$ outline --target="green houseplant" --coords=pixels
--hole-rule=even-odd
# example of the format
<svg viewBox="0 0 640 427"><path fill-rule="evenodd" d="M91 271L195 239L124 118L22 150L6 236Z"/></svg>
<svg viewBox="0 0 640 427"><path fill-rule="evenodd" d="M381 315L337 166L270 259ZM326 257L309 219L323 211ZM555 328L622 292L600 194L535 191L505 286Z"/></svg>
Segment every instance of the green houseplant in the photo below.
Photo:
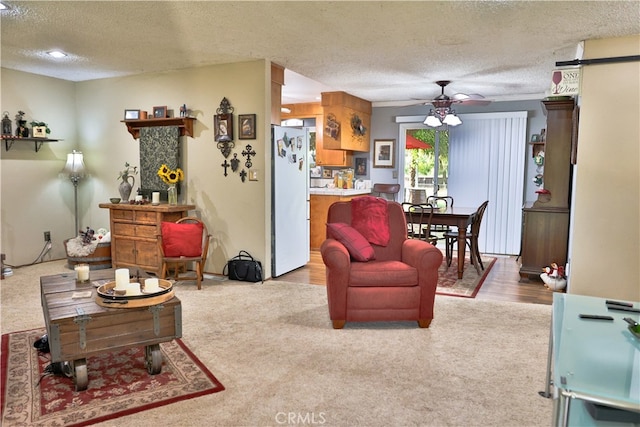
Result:
<svg viewBox="0 0 640 427"><path fill-rule="evenodd" d="M46 138L50 133L51 132L49 128L47 123L43 122L35 121L31 121L30 124L32 127L32 136L35 137Z"/></svg>

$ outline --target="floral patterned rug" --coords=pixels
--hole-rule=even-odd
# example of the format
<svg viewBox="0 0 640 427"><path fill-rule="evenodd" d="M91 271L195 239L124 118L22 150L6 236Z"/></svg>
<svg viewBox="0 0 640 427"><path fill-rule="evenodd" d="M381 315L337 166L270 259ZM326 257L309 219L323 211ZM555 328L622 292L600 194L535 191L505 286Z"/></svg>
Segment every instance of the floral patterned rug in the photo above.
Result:
<svg viewBox="0 0 640 427"><path fill-rule="evenodd" d="M160 344L163 361L161 373L149 376L144 363L144 346L125 350L105 353L87 358L87 364L89 383L86 391L76 392L72 378L61 375L43 374L50 363L50 354L38 352L32 344L45 333L44 328L2 335L1 376L2 380L0 392L2 414L0 420L1 426L42 426L47 425L84 426L184 400L225 390L223 386L186 346L180 339Z"/></svg>
<svg viewBox="0 0 640 427"><path fill-rule="evenodd" d="M497 258L480 256L485 270L481 270L481 274L478 274L475 268L470 262L470 258L465 258L463 279L457 279L457 257L453 256L451 266L447 268L446 259L443 259L443 263L439 269L439 274L436 294L471 298L475 297L492 267L496 261Z"/></svg>

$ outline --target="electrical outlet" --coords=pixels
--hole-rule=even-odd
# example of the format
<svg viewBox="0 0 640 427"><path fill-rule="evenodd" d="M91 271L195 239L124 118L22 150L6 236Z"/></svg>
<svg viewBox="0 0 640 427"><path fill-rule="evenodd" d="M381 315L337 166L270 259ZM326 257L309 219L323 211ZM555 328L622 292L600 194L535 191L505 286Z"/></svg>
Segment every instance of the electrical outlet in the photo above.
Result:
<svg viewBox="0 0 640 427"><path fill-rule="evenodd" d="M49 242L51 239L51 235L50 231L45 231L44 234L44 240L45 242Z"/></svg>

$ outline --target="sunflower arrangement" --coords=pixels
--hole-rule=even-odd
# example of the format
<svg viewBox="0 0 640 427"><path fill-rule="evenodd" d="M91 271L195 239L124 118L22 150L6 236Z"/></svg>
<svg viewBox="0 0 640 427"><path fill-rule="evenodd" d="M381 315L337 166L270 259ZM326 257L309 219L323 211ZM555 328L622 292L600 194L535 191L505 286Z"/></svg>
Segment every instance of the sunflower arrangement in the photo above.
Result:
<svg viewBox="0 0 640 427"><path fill-rule="evenodd" d="M173 185L183 180L184 178L184 172L179 167L174 170L170 169L166 164L162 164L157 173L160 178L161 178L163 182L169 185Z"/></svg>

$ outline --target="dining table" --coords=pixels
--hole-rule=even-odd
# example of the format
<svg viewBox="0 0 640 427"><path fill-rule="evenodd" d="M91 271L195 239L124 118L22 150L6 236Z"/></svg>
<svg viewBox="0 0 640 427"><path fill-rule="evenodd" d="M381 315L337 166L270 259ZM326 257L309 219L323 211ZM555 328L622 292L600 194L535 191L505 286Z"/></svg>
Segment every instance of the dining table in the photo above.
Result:
<svg viewBox="0 0 640 427"><path fill-rule="evenodd" d="M464 272L464 266L466 247L466 238L467 228L471 223L473 216L477 210L477 207L453 207L449 206L446 208L434 208L431 223L433 225L441 225L456 226L458 231L457 250L457 267L458 279L462 279ZM408 212L406 213L407 222L409 220Z"/></svg>

